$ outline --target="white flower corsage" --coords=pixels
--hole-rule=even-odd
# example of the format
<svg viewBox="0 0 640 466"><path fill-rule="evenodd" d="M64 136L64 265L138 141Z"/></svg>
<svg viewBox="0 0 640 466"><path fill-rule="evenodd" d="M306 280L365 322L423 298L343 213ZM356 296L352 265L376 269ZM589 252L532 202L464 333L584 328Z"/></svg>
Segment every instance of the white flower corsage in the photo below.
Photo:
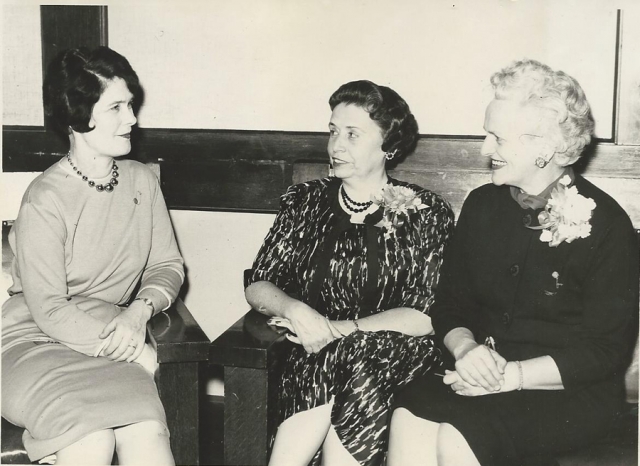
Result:
<svg viewBox="0 0 640 466"><path fill-rule="evenodd" d="M383 209L383 219L376 225L385 229L385 238L388 240L398 227L402 226L408 217L412 214L427 207L423 202L417 192L407 187L388 184L377 194L371 197L373 202Z"/></svg>
<svg viewBox="0 0 640 466"><path fill-rule="evenodd" d="M544 242L548 242L550 247L556 247L564 241L570 243L578 238L585 238L589 236L591 231L591 226L589 222L596 204L591 198L587 198L579 194L575 186L569 187L572 179L566 175L559 180L558 186L553 189L544 210L537 216L541 227L529 227L533 229L542 229L540 240Z"/></svg>

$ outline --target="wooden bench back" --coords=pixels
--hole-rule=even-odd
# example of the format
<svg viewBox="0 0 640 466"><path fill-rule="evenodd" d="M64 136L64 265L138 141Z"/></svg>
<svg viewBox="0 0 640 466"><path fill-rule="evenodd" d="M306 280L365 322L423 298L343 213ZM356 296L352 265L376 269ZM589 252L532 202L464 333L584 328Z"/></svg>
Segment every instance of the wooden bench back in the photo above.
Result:
<svg viewBox="0 0 640 466"><path fill-rule="evenodd" d="M390 176L431 190L443 196L451 205L457 217L464 201L470 191L491 181L488 158L480 155L481 140L452 140L440 139L420 141L420 150L406 159L394 169L389 171ZM636 228L640 229L640 146L622 150L611 144L603 143L593 147L576 166L576 170L589 180L609 194L626 210ZM298 161L293 164L293 184L326 176L328 172L328 163L320 163L314 160L309 162Z"/></svg>

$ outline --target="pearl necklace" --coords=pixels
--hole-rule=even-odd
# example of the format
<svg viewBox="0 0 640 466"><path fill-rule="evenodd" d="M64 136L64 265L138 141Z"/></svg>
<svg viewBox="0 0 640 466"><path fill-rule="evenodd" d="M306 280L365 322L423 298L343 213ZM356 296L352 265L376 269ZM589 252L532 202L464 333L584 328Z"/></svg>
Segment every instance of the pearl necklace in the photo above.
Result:
<svg viewBox="0 0 640 466"><path fill-rule="evenodd" d="M372 201L362 202L357 202L352 199L347 195L343 185L342 184L340 189L342 198L344 204L347 209L353 213L359 213L363 212L369 208L373 203Z"/></svg>
<svg viewBox="0 0 640 466"><path fill-rule="evenodd" d="M117 177L119 177L118 168L115 161L114 159L111 169L112 170L110 182L104 185L100 184L96 184L94 180L89 180L87 176L82 174L82 173L73 163L70 158L70 154L68 154L67 159L70 165L75 172L81 177L83 181L87 182L89 187L91 188L95 187L98 192L112 192L118 183Z"/></svg>

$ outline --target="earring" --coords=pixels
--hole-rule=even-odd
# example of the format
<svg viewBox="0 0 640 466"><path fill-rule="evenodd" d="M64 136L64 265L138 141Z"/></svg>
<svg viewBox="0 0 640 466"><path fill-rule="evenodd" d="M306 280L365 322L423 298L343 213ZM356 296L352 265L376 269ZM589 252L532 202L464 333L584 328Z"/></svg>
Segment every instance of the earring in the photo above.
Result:
<svg viewBox="0 0 640 466"><path fill-rule="evenodd" d="M385 152L385 157L388 162L394 158L397 151L397 149L392 152Z"/></svg>
<svg viewBox="0 0 640 466"><path fill-rule="evenodd" d="M332 164L329 164L328 176L330 177L334 177L335 176L334 169Z"/></svg>
<svg viewBox="0 0 640 466"><path fill-rule="evenodd" d="M535 161L535 165L539 168L543 168L550 162L548 161L542 157L538 157Z"/></svg>

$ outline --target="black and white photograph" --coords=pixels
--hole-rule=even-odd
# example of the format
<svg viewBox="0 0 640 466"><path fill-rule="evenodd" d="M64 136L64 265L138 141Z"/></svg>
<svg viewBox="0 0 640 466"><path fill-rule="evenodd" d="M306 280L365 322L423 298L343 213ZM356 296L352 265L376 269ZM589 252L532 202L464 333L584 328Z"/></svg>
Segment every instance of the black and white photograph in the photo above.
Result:
<svg viewBox="0 0 640 466"><path fill-rule="evenodd" d="M1 0L2 154L0 161L0 219L2 223L0 429L1 464L94 465L367 466L638 466L638 346L640 307L640 3L634 0L162 0Z"/></svg>

